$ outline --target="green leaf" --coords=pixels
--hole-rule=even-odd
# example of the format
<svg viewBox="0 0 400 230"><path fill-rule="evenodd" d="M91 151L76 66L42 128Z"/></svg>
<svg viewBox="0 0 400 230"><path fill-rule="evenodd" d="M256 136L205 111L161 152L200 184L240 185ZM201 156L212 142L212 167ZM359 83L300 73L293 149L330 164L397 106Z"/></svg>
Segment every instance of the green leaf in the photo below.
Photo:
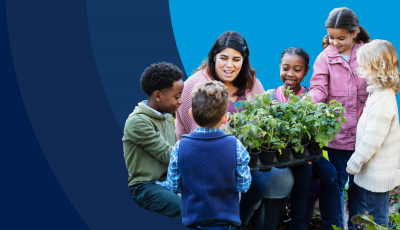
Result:
<svg viewBox="0 0 400 230"><path fill-rule="evenodd" d="M343 123L347 121L346 117L341 114L341 123Z"/></svg>
<svg viewBox="0 0 400 230"><path fill-rule="evenodd" d="M271 107L274 112L277 113L277 111L278 105L272 105Z"/></svg>
<svg viewBox="0 0 400 230"><path fill-rule="evenodd" d="M400 207L400 203L395 203L393 206L394 211L397 212L399 211Z"/></svg>
<svg viewBox="0 0 400 230"><path fill-rule="evenodd" d="M376 225L365 225L364 228L366 230L377 230L375 226Z"/></svg>
<svg viewBox="0 0 400 230"><path fill-rule="evenodd" d="M342 230L342 228L340 227L335 226L337 225L332 225L333 230Z"/></svg>
<svg viewBox="0 0 400 230"><path fill-rule="evenodd" d="M398 229L400 229L400 215L399 212L398 214L396 210L396 214L395 218L394 218Z"/></svg>
<svg viewBox="0 0 400 230"><path fill-rule="evenodd" d="M373 221L373 217L367 214L369 213L367 211L365 214L361 214L351 217L350 221L351 220L354 224L360 224L375 225L375 222Z"/></svg>

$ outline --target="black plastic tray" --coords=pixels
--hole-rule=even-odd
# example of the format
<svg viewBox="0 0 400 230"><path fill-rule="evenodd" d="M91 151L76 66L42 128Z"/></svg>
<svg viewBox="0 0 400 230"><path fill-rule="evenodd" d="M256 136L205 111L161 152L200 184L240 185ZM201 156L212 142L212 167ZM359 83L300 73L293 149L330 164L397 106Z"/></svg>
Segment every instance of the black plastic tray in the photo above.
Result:
<svg viewBox="0 0 400 230"><path fill-rule="evenodd" d="M252 173L253 173L257 170L263 171L265 172L270 171L272 167L286 167L289 165L293 165L302 164L305 162L309 161L313 162L318 161L319 158L323 157L323 153L313 156L315 155L310 155L307 148L305 148L306 153L305 154L305 158L301 159L296 159L294 158L292 153L291 152L290 159L288 162L278 162L275 156L274 159L274 163L270 165L266 165L258 164L257 167L250 168L251 172Z"/></svg>

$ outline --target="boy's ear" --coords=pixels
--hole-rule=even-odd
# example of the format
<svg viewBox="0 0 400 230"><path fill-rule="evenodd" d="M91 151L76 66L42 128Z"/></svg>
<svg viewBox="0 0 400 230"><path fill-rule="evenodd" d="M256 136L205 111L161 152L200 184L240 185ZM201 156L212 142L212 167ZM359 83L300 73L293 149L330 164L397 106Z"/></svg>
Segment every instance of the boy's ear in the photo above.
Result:
<svg viewBox="0 0 400 230"><path fill-rule="evenodd" d="M159 102L161 101L162 97L162 93L160 91L156 90L157 91L154 91L153 95L156 101Z"/></svg>
<svg viewBox="0 0 400 230"><path fill-rule="evenodd" d="M221 120L221 123L225 125L228 123L229 119L229 115L226 113L225 113Z"/></svg>
<svg viewBox="0 0 400 230"><path fill-rule="evenodd" d="M189 114L192 119L194 120L192 110L192 108L189 109Z"/></svg>

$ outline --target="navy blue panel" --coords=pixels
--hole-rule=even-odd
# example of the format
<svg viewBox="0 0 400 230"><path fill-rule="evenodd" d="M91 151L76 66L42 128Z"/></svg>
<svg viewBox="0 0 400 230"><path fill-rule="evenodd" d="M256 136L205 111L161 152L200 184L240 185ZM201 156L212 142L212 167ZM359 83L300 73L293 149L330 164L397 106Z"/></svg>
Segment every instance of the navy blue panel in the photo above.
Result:
<svg viewBox="0 0 400 230"><path fill-rule="evenodd" d="M98 69L108 100L122 130L127 116L137 104L138 100L143 100L147 97L141 90L139 82L140 77L145 68L154 63L163 61L170 62L176 65L185 73L175 41L171 23L168 1L159 1L105 0L87 0L87 5L89 28L94 54Z"/></svg>
<svg viewBox="0 0 400 230"><path fill-rule="evenodd" d="M16 78L11 53L7 27L5 4L3 1L0 5L0 94L1 101L0 130L0 172L1 176L0 195L0 229L47 229L51 230L58 229L88 229L88 228L69 201L52 172L45 158L34 133L25 109Z"/></svg>
<svg viewBox="0 0 400 230"><path fill-rule="evenodd" d="M65 193L83 220L90 229L159 229L162 225L172 229L184 229L180 221L164 217L141 209L133 202L127 186L128 173L125 167L122 146L122 132L110 106L99 75L93 54L87 20L86 1L72 0L65 1L43 0L39 1L23 0L19 1L11 0L7 2L7 16L10 42L15 71L26 110L40 146L53 172L64 191L52 191L44 197L30 197L29 188L22 192L33 200L26 203L33 208L43 202L55 199L54 203L62 202L57 198ZM72 210L57 219L61 226L66 220L71 221L72 229L87 228ZM28 176L34 175L41 170L40 168L33 172L22 172L27 176L15 178L22 184L27 180L36 180ZM53 208L55 214L69 211L61 205ZM20 164L23 165L33 163L32 160L22 158ZM52 189L45 184L39 184L44 189ZM26 215L22 212L18 217L23 220ZM54 178L50 171L44 175ZM42 215L49 217L50 209ZM37 228L33 222L28 229ZM43 155L35 158L45 160ZM140 90L137 85L131 90ZM17 151L18 156L24 151ZM12 136L21 141L17 135ZM27 145L23 141L20 145ZM131 99L137 101L137 97ZM56 198L50 198L52 194Z"/></svg>

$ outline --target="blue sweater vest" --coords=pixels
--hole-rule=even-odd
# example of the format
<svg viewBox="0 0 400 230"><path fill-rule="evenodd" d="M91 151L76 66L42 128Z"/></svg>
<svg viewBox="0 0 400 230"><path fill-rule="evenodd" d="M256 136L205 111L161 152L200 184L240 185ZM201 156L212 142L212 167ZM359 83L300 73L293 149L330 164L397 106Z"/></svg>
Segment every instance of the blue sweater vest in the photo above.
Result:
<svg viewBox="0 0 400 230"><path fill-rule="evenodd" d="M183 139L180 141L178 155L178 167L181 178L182 190L181 202L182 212L182 221L185 226L192 226L204 224L211 224L214 222L226 222L236 226L241 225L239 209L239 198L236 186L236 178L235 173L237 161L236 138L230 134L226 134L222 131L207 133L193 132L189 135L182 135Z"/></svg>

